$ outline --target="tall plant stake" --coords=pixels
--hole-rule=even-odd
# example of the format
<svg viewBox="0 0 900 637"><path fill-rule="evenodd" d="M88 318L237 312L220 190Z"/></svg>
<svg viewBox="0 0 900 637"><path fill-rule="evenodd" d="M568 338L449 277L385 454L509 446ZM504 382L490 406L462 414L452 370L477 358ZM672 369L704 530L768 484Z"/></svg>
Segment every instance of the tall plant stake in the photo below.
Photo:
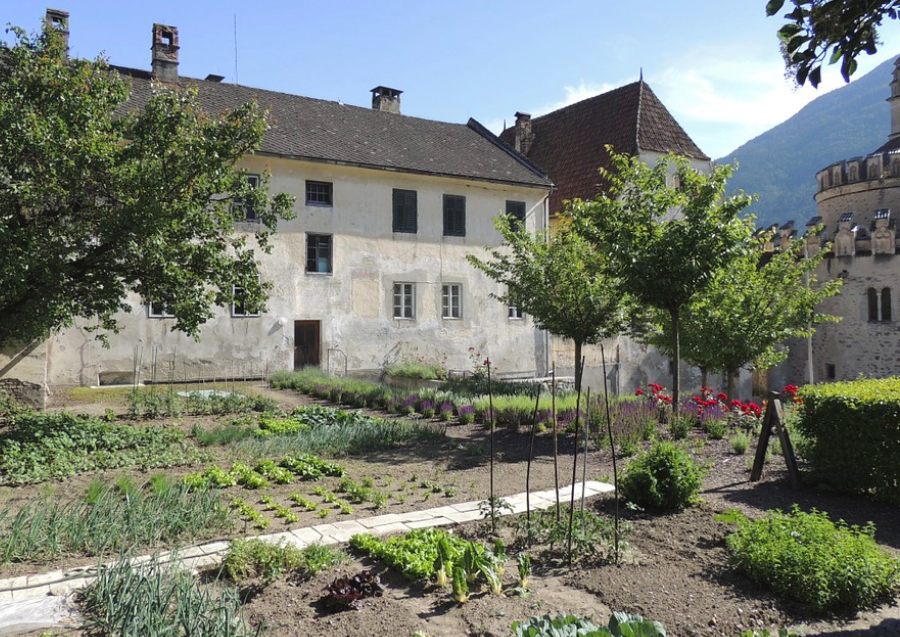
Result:
<svg viewBox="0 0 900 637"><path fill-rule="evenodd" d="M586 492L586 482L587 456L589 439L591 404L591 396L590 387L588 387L586 393L586 403L584 432L582 456L582 482L581 505L582 524L584 524L584 516Z"/></svg>
<svg viewBox="0 0 900 637"><path fill-rule="evenodd" d="M530 484L531 468L533 459L537 422L537 418L541 389L541 385L537 384L536 400L532 420L532 425L529 448L526 473L526 511L527 533L526 543L530 546L532 541L532 535L530 499Z"/></svg>
<svg viewBox="0 0 900 637"><path fill-rule="evenodd" d="M572 478L570 488L570 505L567 535L567 555L568 565L571 566L572 562L572 548L574 517L575 487L575 483L577 476L579 434L581 389L580 384L577 390L576 399L575 428L574 437L575 441L573 455L573 461ZM576 370L577 378L581 378L583 373L584 365L584 357L582 357L580 364L580 368Z"/></svg>
<svg viewBox="0 0 900 637"><path fill-rule="evenodd" d="M490 443L490 500L489 498L491 519L492 533L496 534L497 506L494 489L494 425L495 417L493 407L491 364L489 359L485 359L485 364L487 372L490 418L490 431L489 435Z"/></svg>
<svg viewBox="0 0 900 637"><path fill-rule="evenodd" d="M600 347L604 381L604 394L606 405L606 415L608 432L612 456L614 489L614 504L615 508L614 517L614 553L616 565L620 560L619 541L619 507L618 490L617 467L614 441L611 423L611 417L608 394L605 355L604 349L601 342Z"/></svg>
<svg viewBox="0 0 900 637"><path fill-rule="evenodd" d="M559 492L560 488L559 477L558 448L558 427L556 409L556 377L555 360L552 367L551 406L551 411L553 438L554 481L556 497L556 521L560 522L560 496Z"/></svg>

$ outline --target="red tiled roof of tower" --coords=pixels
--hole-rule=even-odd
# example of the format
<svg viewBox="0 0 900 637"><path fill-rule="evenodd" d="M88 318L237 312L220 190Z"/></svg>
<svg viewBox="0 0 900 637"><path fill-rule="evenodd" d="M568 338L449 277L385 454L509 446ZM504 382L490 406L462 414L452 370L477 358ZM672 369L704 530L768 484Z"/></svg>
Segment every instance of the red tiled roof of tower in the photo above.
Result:
<svg viewBox="0 0 900 637"><path fill-rule="evenodd" d="M691 139L645 82L641 80L560 109L531 121L533 140L525 155L537 166L546 172L557 186L550 200L551 212L556 213L563 209L563 201L576 198L591 199L603 189L604 185L598 172L600 167L611 167L605 145L611 145L615 151L634 155L647 151L664 153L671 152L703 161L710 160ZM499 138L515 148L515 127L504 130Z"/></svg>

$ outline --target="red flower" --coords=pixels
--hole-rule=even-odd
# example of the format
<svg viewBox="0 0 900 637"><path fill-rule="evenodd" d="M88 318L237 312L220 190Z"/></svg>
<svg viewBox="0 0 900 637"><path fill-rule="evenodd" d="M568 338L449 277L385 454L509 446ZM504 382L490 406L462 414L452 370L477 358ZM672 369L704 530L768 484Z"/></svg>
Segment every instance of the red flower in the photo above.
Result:
<svg viewBox="0 0 900 637"><path fill-rule="evenodd" d="M653 392L653 393L657 393L661 391L663 388L663 386L659 384L655 383L649 383L648 385Z"/></svg>
<svg viewBox="0 0 900 637"><path fill-rule="evenodd" d="M743 403L738 399L733 399L730 404L732 408L733 407L741 408L743 407Z"/></svg>
<svg viewBox="0 0 900 637"><path fill-rule="evenodd" d="M660 397L660 400L667 404L672 404L673 400L671 396L665 396L665 395Z"/></svg>
<svg viewBox="0 0 900 637"><path fill-rule="evenodd" d="M785 385L782 390L784 395L788 398L791 398L795 396L799 389L797 385Z"/></svg>
<svg viewBox="0 0 900 637"><path fill-rule="evenodd" d="M489 367L491 364L490 360L487 358L485 359L484 360L483 364L485 367Z"/></svg>
<svg viewBox="0 0 900 637"><path fill-rule="evenodd" d="M727 395L723 392L719 392L717 395L717 399L723 403L727 403L728 399Z"/></svg>
<svg viewBox="0 0 900 637"><path fill-rule="evenodd" d="M639 396L643 395L644 393L644 391L640 388L639 387L636 391L636 395Z"/></svg>

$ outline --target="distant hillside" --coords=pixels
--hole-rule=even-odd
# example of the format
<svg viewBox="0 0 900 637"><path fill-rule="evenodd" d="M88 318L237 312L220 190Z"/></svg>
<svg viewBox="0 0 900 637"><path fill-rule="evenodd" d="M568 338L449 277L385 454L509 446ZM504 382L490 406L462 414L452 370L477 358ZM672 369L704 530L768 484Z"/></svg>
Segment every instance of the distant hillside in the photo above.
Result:
<svg viewBox="0 0 900 637"><path fill-rule="evenodd" d="M890 130L890 110L886 100L890 95L889 85L893 69L892 60L883 63L854 82L817 98L788 120L743 145L725 157L718 159L718 163L733 163L736 158L740 165L729 183L729 190L742 190L759 195L759 201L747 209L757 216L757 224L762 227L794 219L800 227L817 213L813 197L816 191L815 173L835 161L872 153L886 141Z"/></svg>

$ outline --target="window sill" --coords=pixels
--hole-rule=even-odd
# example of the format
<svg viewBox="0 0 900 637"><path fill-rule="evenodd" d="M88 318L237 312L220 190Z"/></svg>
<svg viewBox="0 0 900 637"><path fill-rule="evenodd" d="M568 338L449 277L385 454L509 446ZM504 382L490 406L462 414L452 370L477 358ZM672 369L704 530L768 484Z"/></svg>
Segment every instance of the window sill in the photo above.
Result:
<svg viewBox="0 0 900 637"><path fill-rule="evenodd" d="M311 276L328 277L333 276L333 272L322 272L310 271L306 270L304 274Z"/></svg>
<svg viewBox="0 0 900 637"><path fill-rule="evenodd" d="M305 205L309 207L332 208L333 208L333 203L329 203L315 202L307 201Z"/></svg>

